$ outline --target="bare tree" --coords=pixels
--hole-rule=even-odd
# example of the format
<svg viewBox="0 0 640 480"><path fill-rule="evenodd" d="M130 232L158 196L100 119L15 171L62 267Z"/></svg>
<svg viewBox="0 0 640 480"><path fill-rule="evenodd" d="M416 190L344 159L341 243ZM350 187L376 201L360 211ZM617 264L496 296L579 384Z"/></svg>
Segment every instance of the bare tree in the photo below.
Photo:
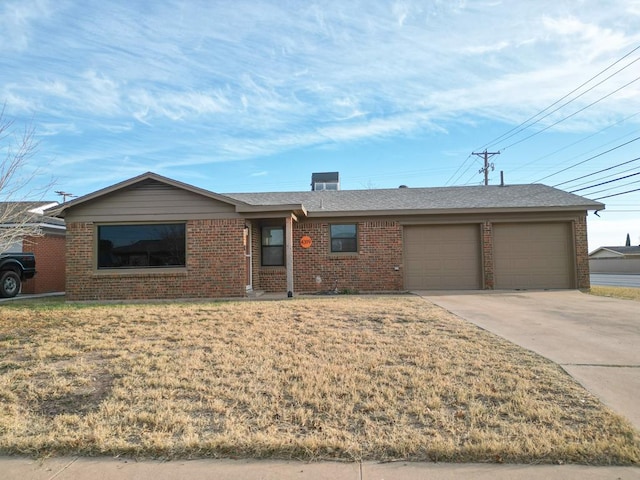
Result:
<svg viewBox="0 0 640 480"><path fill-rule="evenodd" d="M37 206L51 186L51 182L43 187L34 187L33 183L38 173L37 169L33 169L27 164L37 151L38 143L35 138L34 126L30 124L20 131L14 126L14 121L6 119L4 105L0 113L0 254L16 242L28 237L36 237L42 235L40 227L41 214L31 211Z"/></svg>

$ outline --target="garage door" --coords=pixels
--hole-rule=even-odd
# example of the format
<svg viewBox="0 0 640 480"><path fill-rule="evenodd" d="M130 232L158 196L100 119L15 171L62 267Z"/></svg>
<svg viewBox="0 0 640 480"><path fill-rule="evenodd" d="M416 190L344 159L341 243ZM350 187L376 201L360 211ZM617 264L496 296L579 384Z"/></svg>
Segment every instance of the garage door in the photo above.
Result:
<svg viewBox="0 0 640 480"><path fill-rule="evenodd" d="M495 288L574 288L574 271L571 223L533 223L519 224L493 224L494 246L494 273Z"/></svg>
<svg viewBox="0 0 640 480"><path fill-rule="evenodd" d="M405 288L413 290L430 289L481 289L481 279L480 230L478 224L466 225L410 226L404 226L404 250Z"/></svg>

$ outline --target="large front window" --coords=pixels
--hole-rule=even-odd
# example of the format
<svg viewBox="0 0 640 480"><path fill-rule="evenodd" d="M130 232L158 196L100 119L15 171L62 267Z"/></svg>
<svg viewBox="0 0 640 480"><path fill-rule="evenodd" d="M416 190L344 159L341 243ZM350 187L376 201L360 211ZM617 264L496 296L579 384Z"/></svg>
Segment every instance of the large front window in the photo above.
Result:
<svg viewBox="0 0 640 480"><path fill-rule="evenodd" d="M262 227L262 239L261 243L262 247L262 266L284 266L284 227Z"/></svg>
<svg viewBox="0 0 640 480"><path fill-rule="evenodd" d="M186 239L184 223L166 224L110 225L98 225L98 269L131 268L186 267Z"/></svg>

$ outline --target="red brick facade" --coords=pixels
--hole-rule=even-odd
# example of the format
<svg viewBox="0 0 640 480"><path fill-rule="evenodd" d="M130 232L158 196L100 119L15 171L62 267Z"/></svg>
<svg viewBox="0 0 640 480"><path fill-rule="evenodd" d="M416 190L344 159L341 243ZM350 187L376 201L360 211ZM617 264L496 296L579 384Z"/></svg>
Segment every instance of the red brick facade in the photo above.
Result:
<svg viewBox="0 0 640 480"><path fill-rule="evenodd" d="M245 220L240 218L211 220L192 220L187 222L187 268L157 270L111 271L98 271L95 266L94 240L95 226L91 223L71 223L67 225L67 299L72 301L85 300L198 298L237 297L246 295L247 278L244 239ZM401 222L394 220L356 220L358 253L330 253L330 220L303 219L293 223L293 273L295 293L337 292L381 292L400 291L404 290L403 267L403 232ZM254 290L283 293L287 291L286 267L261 266L261 222L255 219L251 223L252 285ZM589 273L586 228L586 217L579 217L573 222L576 256L577 288L589 288ZM483 289L494 289L493 225L489 220L479 224L481 235ZM303 236L311 237L312 245L304 249L299 242Z"/></svg>
<svg viewBox="0 0 640 480"><path fill-rule="evenodd" d="M240 219L225 219L221 220L194 220L187 222L187 268L154 270L112 271L100 271L96 269L94 250L95 226L87 222L71 223L67 225L67 277L66 292L67 300L74 301L123 299L127 300L142 299L205 298L244 296L246 291L243 237L244 221Z"/></svg>
<svg viewBox="0 0 640 480"><path fill-rule="evenodd" d="M483 289L494 289L494 270L493 247L493 227L491 222L485 221L481 226L482 259L483 267Z"/></svg>
<svg viewBox="0 0 640 480"><path fill-rule="evenodd" d="M574 221L575 256L576 258L577 288L583 290L588 290L590 287L590 275L588 249L587 224L586 216L583 216Z"/></svg>
<svg viewBox="0 0 640 480"><path fill-rule="evenodd" d="M64 234L45 234L44 236L38 237L28 237L23 240L23 251L34 252L36 259L36 276L24 282L21 291L28 294L40 293L63 292L65 289L65 254L66 246Z"/></svg>
<svg viewBox="0 0 640 480"><path fill-rule="evenodd" d="M403 286L402 269L402 230L398 222L385 220L356 221L358 253L330 253L330 223L317 221L304 221L294 225L294 268L295 290L301 292L312 292L334 290L346 292L399 291ZM308 248L302 248L299 241L304 235L312 238L312 245Z"/></svg>

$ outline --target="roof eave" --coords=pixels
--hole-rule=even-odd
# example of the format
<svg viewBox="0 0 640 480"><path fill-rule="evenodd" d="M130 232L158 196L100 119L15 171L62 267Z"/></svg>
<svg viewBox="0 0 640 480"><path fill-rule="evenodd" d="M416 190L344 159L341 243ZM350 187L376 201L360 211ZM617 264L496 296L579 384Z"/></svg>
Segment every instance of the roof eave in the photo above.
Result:
<svg viewBox="0 0 640 480"><path fill-rule="evenodd" d="M297 215L306 216L309 214L303 204L289 204L267 205L251 205L246 203L241 205L236 206L236 212L244 214L256 214L258 215L263 214L267 215L270 214L285 214L292 213Z"/></svg>
<svg viewBox="0 0 640 480"><path fill-rule="evenodd" d="M309 211L307 217L326 217L330 216L345 217L377 216L412 215L435 215L458 214L480 214L540 212L540 211L567 212L573 212L595 210L594 206L567 206L565 207L526 207L504 208L466 208L454 209L450 208L446 209L409 209L361 210L346 211L328 210L317 210Z"/></svg>

